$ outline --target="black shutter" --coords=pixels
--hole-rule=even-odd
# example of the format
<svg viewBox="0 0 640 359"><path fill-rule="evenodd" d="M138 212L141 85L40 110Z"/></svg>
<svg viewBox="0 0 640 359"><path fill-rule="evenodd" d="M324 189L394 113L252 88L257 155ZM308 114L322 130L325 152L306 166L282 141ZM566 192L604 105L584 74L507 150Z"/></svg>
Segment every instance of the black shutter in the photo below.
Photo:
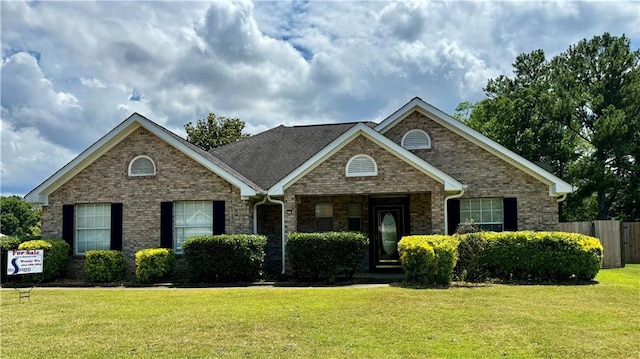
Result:
<svg viewBox="0 0 640 359"><path fill-rule="evenodd" d="M160 229L160 247L173 249L173 202L161 202Z"/></svg>
<svg viewBox="0 0 640 359"><path fill-rule="evenodd" d="M446 224L448 229L448 234L451 235L455 233L458 225L460 222L460 199L449 199L448 202L447 213L448 223Z"/></svg>
<svg viewBox="0 0 640 359"><path fill-rule="evenodd" d="M62 210L62 238L69 244L71 253L75 253L74 250L74 235L75 231L74 224L74 213L75 205L71 204L72 205L63 205Z"/></svg>
<svg viewBox="0 0 640 359"><path fill-rule="evenodd" d="M225 234L225 201L213 201L213 235L220 234Z"/></svg>
<svg viewBox="0 0 640 359"><path fill-rule="evenodd" d="M123 203L111 203L111 242L110 249L115 250L122 251L123 220Z"/></svg>
<svg viewBox="0 0 640 359"><path fill-rule="evenodd" d="M504 215L503 222L504 220L503 227L504 231L518 231L517 218L517 198L503 198L503 209Z"/></svg>

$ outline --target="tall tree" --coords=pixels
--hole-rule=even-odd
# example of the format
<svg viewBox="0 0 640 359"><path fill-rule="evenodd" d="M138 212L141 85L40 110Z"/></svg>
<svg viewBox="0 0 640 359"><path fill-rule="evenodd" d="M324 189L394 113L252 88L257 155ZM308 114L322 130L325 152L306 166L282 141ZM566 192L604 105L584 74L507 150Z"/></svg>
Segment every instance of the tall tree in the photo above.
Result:
<svg viewBox="0 0 640 359"><path fill-rule="evenodd" d="M20 237L23 236L40 235L40 219L41 209L39 206L30 204L25 202L18 196L3 197L0 198L0 230L4 235Z"/></svg>
<svg viewBox="0 0 640 359"><path fill-rule="evenodd" d="M639 219L638 165L640 122L640 51L631 51L629 39L624 36L618 37L606 33L589 40L583 40L549 61L541 50L519 55L514 64L514 78L503 76L489 80L485 90L487 98L473 105L462 103L458 109L458 116L463 117L470 106L473 110L465 119L469 125L529 159L549 163L556 173L578 187L577 192L570 196L562 211L562 217L569 220L604 219L615 217L626 219Z"/></svg>
<svg viewBox="0 0 640 359"><path fill-rule="evenodd" d="M194 127L191 121L184 126L187 133L187 140L197 146L207 151L235 141L249 137L251 135L242 133L246 123L238 118L217 117L214 113L209 113L206 119L199 119Z"/></svg>

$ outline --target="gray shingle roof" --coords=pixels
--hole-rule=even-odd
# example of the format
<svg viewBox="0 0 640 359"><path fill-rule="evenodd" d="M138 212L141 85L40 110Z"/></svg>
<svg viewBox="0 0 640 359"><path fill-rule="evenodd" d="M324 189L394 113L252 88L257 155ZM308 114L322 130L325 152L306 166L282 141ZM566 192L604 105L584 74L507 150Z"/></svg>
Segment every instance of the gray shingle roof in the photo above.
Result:
<svg viewBox="0 0 640 359"><path fill-rule="evenodd" d="M357 123L342 123L335 124L287 127L282 125L251 137L211 150L210 154L222 161L264 189L268 189L326 146ZM375 124L366 123L370 126L375 126Z"/></svg>
<svg viewBox="0 0 640 359"><path fill-rule="evenodd" d="M193 144L169 130L162 126L154 122L147 119L150 123L177 140L204 157L225 171L229 173L242 181L251 187L255 189L260 189L259 185L253 181L237 171L223 161L217 158L210 153ZM137 114L140 116L146 118L144 116Z"/></svg>

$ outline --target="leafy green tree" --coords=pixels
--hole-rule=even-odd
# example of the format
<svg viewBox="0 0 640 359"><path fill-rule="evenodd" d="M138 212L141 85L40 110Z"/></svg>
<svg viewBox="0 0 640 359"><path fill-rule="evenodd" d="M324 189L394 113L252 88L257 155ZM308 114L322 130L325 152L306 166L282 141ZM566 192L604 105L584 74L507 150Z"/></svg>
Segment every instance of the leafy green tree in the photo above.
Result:
<svg viewBox="0 0 640 359"><path fill-rule="evenodd" d="M0 197L0 198L0 231L5 235L18 237L25 236L40 235L40 223L41 209L39 206L26 203L18 196Z"/></svg>
<svg viewBox="0 0 640 359"><path fill-rule="evenodd" d="M187 140L197 146L207 151L221 146L230 143L249 137L251 135L242 133L246 123L238 118L217 117L214 113L209 113L206 119L199 119L195 126L190 122L184 126L187 133Z"/></svg>
<svg viewBox="0 0 640 359"><path fill-rule="evenodd" d="M503 76L489 80L485 90L487 97L475 104L463 103L458 107L456 115L472 127L532 161L539 161L551 165L557 175L566 179L578 187L577 192L568 197L561 214L563 220L606 219L616 217L623 219L639 219L638 167L640 120L640 51L631 51L629 39L624 36L618 37L606 33L589 40L583 40L549 61L541 50L519 55L514 64L514 78Z"/></svg>

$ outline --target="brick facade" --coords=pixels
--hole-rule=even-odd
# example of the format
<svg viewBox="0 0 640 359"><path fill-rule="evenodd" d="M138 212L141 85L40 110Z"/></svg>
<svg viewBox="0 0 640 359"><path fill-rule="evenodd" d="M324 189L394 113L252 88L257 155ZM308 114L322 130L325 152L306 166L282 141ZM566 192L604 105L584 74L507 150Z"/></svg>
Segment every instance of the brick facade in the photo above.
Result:
<svg viewBox="0 0 640 359"><path fill-rule="evenodd" d="M141 249L160 246L160 203L167 201L194 200L218 200L225 201L225 233L252 233L252 208L249 202L240 198L240 190L143 128L139 128L59 188L49 196L49 204L43 208L42 223L43 238L62 237L62 205L67 204L90 203L123 203L123 251L131 270L135 252ZM156 176L140 177L128 177L128 168L130 161L138 155L148 155L155 163L157 171ZM82 267L83 261L75 260L75 266Z"/></svg>
<svg viewBox="0 0 640 359"><path fill-rule="evenodd" d="M462 183L468 186L462 198L501 197L516 197L518 202L518 228L532 230L557 230L558 224L558 203L554 197L549 196L549 186L543 183L509 163L459 135L419 112L414 112L386 131L384 135L399 145L404 134L411 129L420 129L428 133L432 141L431 149L411 151L416 155L455 178Z"/></svg>
<svg viewBox="0 0 640 359"><path fill-rule="evenodd" d="M411 233L443 233L444 214L442 205L443 185L400 159L364 136L359 136L309 172L285 190L285 206L288 212L285 219L287 232L301 231L305 232L315 230L315 215L314 211L316 203L334 203L334 230L346 230L348 226L347 209L349 203L360 203L362 207L362 230L369 231L368 196L385 195L410 196ZM346 165L350 158L359 154L370 155L376 161L378 168L378 175L369 177L346 177L345 172Z"/></svg>

